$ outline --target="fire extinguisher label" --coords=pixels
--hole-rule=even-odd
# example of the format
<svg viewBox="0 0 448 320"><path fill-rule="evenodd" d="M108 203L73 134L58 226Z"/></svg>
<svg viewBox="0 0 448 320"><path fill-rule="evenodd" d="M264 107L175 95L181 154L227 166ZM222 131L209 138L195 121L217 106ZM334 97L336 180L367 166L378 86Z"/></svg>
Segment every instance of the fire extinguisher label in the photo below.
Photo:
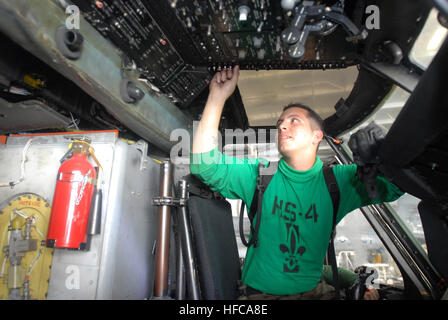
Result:
<svg viewBox="0 0 448 320"><path fill-rule="evenodd" d="M83 176L81 184L81 188L78 195L76 202L77 207L81 201L84 194L84 191L87 184L89 180L90 176L91 170L89 170L86 175Z"/></svg>
<svg viewBox="0 0 448 320"><path fill-rule="evenodd" d="M56 180L63 182L82 182L84 176L82 175L80 171L73 171L69 172L60 172L58 175L58 179Z"/></svg>

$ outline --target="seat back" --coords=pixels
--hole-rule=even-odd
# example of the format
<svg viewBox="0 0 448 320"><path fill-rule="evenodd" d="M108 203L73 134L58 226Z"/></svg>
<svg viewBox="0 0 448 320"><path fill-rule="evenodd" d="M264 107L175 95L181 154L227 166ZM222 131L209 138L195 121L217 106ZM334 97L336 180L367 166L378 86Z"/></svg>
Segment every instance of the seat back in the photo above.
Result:
<svg viewBox="0 0 448 320"><path fill-rule="evenodd" d="M192 236L196 254L198 267L199 280L202 298L206 300L230 300L238 298L237 282L241 277L241 271L237 246L230 204L224 200L206 199L191 195L188 201L188 207L192 230Z"/></svg>

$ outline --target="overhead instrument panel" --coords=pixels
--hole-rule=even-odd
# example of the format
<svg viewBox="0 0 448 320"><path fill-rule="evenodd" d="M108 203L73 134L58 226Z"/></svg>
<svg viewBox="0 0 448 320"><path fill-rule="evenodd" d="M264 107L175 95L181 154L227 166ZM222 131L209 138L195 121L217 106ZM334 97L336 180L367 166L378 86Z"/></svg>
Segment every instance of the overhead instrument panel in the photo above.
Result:
<svg viewBox="0 0 448 320"><path fill-rule="evenodd" d="M237 63L244 69L288 69L305 68L309 69L332 68L339 68L352 64L355 57L353 42L346 41L347 33L344 28L338 28L337 18L328 18L336 13L343 15L344 9L344 1L315 1L233 0L224 1L220 0L201 1L177 0L168 0L177 17L189 31L208 66L216 68L223 67ZM302 55L292 54L289 44L302 43L306 48ZM353 33L362 33L357 27L351 25ZM302 26L292 24L300 22ZM302 30L304 34L300 38Z"/></svg>
<svg viewBox="0 0 448 320"><path fill-rule="evenodd" d="M149 79L153 80L160 84L164 83L177 72L185 63L170 41L153 18L146 6L142 1L129 1L116 0L112 1L91 1L89 6L88 1L78 1L79 6L84 12L84 17L104 36L113 42L128 55L129 58L133 59Z"/></svg>
<svg viewBox="0 0 448 320"><path fill-rule="evenodd" d="M194 56L195 45L190 41L182 42L182 37L186 36L179 20L173 23L178 26L174 37L172 33L168 36L159 24L162 20L165 26L173 20L166 21L166 12L153 10L153 6L147 1L130 1L115 0L111 1L73 1L81 10L86 20L106 38L113 42L124 54L123 60L125 68L136 68L141 74L142 79L149 82L152 89L158 92L163 92L175 103L182 106L187 105L204 89L207 84L205 80L209 75L206 69L199 73L183 59L183 55L179 53L178 48L182 47L182 51L190 52ZM178 46L172 45L174 40ZM152 16L156 14L157 20Z"/></svg>
<svg viewBox="0 0 448 320"><path fill-rule="evenodd" d="M180 107L186 107L200 94L207 85L214 71L237 64L243 69L253 70L266 69L323 69L342 68L356 64L356 42L366 37L365 31L355 24L347 14L345 1L247 0L139 0L132 1L115 0L73 0L74 4L78 5L85 19L105 37L114 43L124 54L125 67L134 68L140 72L142 78L152 89L165 95ZM356 11L356 6L353 1L348 7L351 15ZM356 19L360 23L362 16L358 12Z"/></svg>

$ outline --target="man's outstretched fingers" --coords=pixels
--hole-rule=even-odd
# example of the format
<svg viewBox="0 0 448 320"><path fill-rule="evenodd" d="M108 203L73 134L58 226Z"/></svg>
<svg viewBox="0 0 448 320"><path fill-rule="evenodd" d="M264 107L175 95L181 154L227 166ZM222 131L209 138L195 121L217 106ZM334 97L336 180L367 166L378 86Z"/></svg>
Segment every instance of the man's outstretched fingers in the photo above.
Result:
<svg viewBox="0 0 448 320"><path fill-rule="evenodd" d="M224 70L220 72L221 78L221 82L222 82L224 83L227 79L227 73L225 69Z"/></svg>
<svg viewBox="0 0 448 320"><path fill-rule="evenodd" d="M231 67L226 69L225 68L227 79L231 80L233 76L233 71Z"/></svg>
<svg viewBox="0 0 448 320"><path fill-rule="evenodd" d="M221 83L221 76L220 72L217 72L212 79L211 82Z"/></svg>

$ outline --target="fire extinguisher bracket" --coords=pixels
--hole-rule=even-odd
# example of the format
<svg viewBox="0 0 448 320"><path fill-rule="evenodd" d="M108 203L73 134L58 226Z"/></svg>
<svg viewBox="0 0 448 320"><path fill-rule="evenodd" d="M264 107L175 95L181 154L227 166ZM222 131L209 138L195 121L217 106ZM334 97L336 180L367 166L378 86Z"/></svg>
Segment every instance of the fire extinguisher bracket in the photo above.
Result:
<svg viewBox="0 0 448 320"><path fill-rule="evenodd" d="M163 197L154 197L152 201L152 204L155 206L171 206L178 207L185 206L186 204L187 199L183 198L177 198L165 196Z"/></svg>

